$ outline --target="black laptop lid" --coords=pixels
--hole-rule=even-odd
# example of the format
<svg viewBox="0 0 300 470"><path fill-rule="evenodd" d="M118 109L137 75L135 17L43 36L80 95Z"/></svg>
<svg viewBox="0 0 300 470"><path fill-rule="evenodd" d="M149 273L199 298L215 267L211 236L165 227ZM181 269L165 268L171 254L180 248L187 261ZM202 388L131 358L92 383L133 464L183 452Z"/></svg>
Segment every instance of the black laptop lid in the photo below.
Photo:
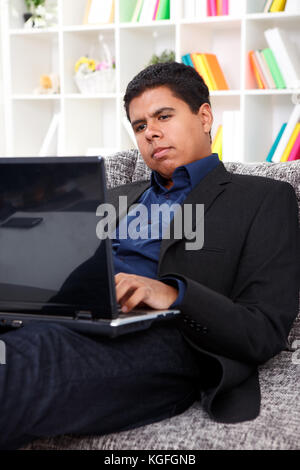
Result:
<svg viewBox="0 0 300 470"><path fill-rule="evenodd" d="M100 219L96 215L97 206L105 201L105 173L103 159L96 157L75 157L65 158L44 158L0 159L0 312L21 312L71 315L79 311L91 311L95 317L110 318L115 316L116 309L115 292L113 285L113 265L109 239L100 241L96 234L96 226Z"/></svg>

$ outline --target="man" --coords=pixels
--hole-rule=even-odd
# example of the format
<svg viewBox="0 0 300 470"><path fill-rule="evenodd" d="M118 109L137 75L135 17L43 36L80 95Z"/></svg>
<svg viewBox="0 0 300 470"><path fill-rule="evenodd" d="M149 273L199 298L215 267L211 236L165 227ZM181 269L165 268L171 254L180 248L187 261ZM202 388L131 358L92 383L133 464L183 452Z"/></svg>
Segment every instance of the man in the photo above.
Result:
<svg viewBox="0 0 300 470"><path fill-rule="evenodd" d="M297 313L299 285L299 233L296 196L289 184L265 178L229 174L216 155L211 155L211 137L212 115L207 87L195 70L182 64L171 63L151 66L140 73L129 84L124 98L126 111L136 136L139 149L146 163L153 171L151 180L117 188L110 191L110 199L116 206L120 195L127 195L129 208L135 202L149 207L154 204L171 203L198 205L204 203L204 246L197 250L186 250L186 239L162 239L162 227L158 227L160 236L154 240L123 240L117 235L113 243L115 260L117 298L125 313L141 303L157 309L180 305L182 315L175 321L154 325L148 330L114 339L84 336L55 324L41 325L37 322L14 332L0 336L7 346L7 365L0 368L1 428L1 448L15 448L38 437L66 434L99 434L120 431L158 421L182 412L198 399L213 419L224 422L236 422L255 418L259 412L259 391L257 367L285 348L288 333ZM118 229L129 220L125 218L119 221ZM193 214L193 230L198 221Z"/></svg>

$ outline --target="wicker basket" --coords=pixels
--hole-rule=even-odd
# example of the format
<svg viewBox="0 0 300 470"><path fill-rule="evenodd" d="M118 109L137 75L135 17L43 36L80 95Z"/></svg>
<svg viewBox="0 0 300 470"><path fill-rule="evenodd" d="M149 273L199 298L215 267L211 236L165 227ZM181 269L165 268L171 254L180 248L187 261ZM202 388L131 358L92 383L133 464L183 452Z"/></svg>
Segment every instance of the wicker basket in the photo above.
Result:
<svg viewBox="0 0 300 470"><path fill-rule="evenodd" d="M113 93L115 90L115 69L108 69L106 70L96 71L90 74L86 74L86 75L78 73L73 77L80 92L81 93L87 95L103 93Z"/></svg>

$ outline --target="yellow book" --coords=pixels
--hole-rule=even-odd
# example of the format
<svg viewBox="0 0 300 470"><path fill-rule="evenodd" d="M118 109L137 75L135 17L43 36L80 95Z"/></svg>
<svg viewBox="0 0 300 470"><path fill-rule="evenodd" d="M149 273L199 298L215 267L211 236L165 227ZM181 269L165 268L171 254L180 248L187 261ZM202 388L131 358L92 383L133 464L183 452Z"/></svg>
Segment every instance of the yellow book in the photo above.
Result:
<svg viewBox="0 0 300 470"><path fill-rule="evenodd" d="M197 59L199 66L202 71L203 77L210 91L218 90L217 89L217 88L214 80L213 80L208 68L207 67L206 61L204 59L203 54L197 53Z"/></svg>
<svg viewBox="0 0 300 470"><path fill-rule="evenodd" d="M219 125L214 140L213 138L212 149L212 153L217 153L219 157L220 160L222 160L222 150L223 132L223 126L221 125Z"/></svg>
<svg viewBox="0 0 300 470"><path fill-rule="evenodd" d="M300 123L298 123L295 127L295 128L286 147L284 152L282 156L280 161L283 162L287 162L291 151L297 139L298 135L300 131Z"/></svg>
<svg viewBox="0 0 300 470"><path fill-rule="evenodd" d="M274 0L270 8L269 12L280 12L284 11L286 4L286 0Z"/></svg>

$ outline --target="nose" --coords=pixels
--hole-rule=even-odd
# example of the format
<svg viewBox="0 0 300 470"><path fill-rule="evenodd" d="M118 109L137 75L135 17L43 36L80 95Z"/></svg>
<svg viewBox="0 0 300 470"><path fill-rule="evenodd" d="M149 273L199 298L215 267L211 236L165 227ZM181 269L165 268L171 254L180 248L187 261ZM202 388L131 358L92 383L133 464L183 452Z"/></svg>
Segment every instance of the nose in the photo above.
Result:
<svg viewBox="0 0 300 470"><path fill-rule="evenodd" d="M151 140L157 138L161 138L162 136L162 132L160 128L159 127L158 123L148 122L147 125L145 133L145 136L147 140Z"/></svg>

